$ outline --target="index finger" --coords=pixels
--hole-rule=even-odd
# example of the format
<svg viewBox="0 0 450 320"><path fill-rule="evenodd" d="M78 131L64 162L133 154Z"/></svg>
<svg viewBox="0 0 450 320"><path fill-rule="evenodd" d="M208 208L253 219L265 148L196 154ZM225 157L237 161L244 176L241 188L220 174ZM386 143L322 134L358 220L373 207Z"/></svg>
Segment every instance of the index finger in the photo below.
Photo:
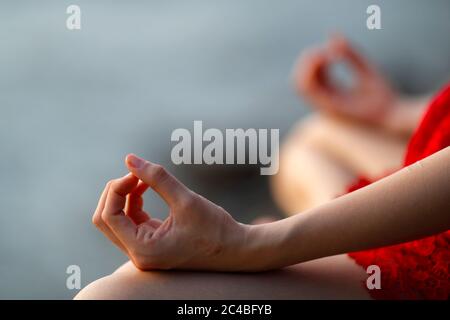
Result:
<svg viewBox="0 0 450 320"><path fill-rule="evenodd" d="M139 180L134 175L128 174L127 176L113 181L110 186L107 196L104 209L101 216L103 220L120 241L126 246L130 245L134 242L137 229L137 227L131 219L125 214L124 209L126 202L126 197L136 186Z"/></svg>

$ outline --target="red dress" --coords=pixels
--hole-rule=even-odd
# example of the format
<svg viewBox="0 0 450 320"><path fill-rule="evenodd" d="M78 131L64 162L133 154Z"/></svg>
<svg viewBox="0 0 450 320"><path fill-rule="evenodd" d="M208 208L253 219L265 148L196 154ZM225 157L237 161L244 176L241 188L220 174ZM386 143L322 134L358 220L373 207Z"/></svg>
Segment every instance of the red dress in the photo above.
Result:
<svg viewBox="0 0 450 320"><path fill-rule="evenodd" d="M378 265L381 270L381 289L373 289L368 291L374 299L450 299L450 279L449 275L450 259L450 230L447 231L427 238L392 246L352 253L348 255L365 269L370 265ZM450 145L450 84L431 103L420 124L410 141L407 149L404 166L407 166L432 154ZM358 182L348 188L348 193L371 183L368 179L361 177Z"/></svg>

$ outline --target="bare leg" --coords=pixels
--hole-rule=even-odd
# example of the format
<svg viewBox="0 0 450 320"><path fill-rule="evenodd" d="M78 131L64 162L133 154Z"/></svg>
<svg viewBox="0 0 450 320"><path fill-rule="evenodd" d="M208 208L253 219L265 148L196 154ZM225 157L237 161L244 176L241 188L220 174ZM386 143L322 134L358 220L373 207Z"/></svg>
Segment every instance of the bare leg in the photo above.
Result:
<svg viewBox="0 0 450 320"><path fill-rule="evenodd" d="M278 271L251 274L247 273L216 273L176 271L162 272L143 272L138 270L130 262L125 264L112 274L92 283L79 292L75 299L369 299L369 294L363 286L368 275L346 255L337 256L324 258L289 267Z"/></svg>
<svg viewBox="0 0 450 320"><path fill-rule="evenodd" d="M344 193L348 185L360 174L372 178L377 178L401 166L407 139L389 134L379 129L341 119L315 114L300 121L283 144L280 154L280 171L272 178L272 188L275 200L286 213L293 214L318 205Z"/></svg>

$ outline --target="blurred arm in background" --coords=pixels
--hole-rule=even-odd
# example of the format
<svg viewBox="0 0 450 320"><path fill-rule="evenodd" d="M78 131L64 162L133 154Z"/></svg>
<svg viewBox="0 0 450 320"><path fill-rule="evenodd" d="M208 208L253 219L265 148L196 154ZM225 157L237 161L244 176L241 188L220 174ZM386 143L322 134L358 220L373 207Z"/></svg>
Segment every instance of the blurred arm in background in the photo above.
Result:
<svg viewBox="0 0 450 320"><path fill-rule="evenodd" d="M293 71L295 90L307 100L316 112L300 120L289 135L285 139L281 148L279 172L272 178L272 187L274 199L287 215L291 215L324 203L346 192L348 186L360 176L377 179L401 167L408 140L419 122L428 102L428 97L409 98L400 96L383 76L379 70L359 52L343 36L333 36L327 43L307 50L302 53ZM344 63L352 77L347 83L333 74L333 67Z"/></svg>

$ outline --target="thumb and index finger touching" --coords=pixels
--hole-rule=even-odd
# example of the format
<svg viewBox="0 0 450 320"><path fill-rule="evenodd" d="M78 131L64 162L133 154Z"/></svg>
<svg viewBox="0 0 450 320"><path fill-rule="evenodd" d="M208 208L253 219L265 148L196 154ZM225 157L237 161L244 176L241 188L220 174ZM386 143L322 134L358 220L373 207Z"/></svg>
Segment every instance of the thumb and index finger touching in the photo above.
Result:
<svg viewBox="0 0 450 320"><path fill-rule="evenodd" d="M119 179L113 180L108 191L104 209L101 214L103 220L118 239L127 246L132 245L135 239L138 227L129 216L125 214L124 210L127 200L127 196L132 193L138 196L142 195L148 187L152 188L162 197L169 207L173 207L181 200L186 198L190 193L189 189L168 172L161 166L150 162L138 157L133 154L129 154L126 159L126 165L131 173Z"/></svg>
<svg viewBox="0 0 450 320"><path fill-rule="evenodd" d="M362 54L343 36L339 34L333 34L330 38L327 44L328 49L331 55L338 59L343 59L350 63L350 64L358 74L362 75L366 75L372 71L372 66Z"/></svg>

